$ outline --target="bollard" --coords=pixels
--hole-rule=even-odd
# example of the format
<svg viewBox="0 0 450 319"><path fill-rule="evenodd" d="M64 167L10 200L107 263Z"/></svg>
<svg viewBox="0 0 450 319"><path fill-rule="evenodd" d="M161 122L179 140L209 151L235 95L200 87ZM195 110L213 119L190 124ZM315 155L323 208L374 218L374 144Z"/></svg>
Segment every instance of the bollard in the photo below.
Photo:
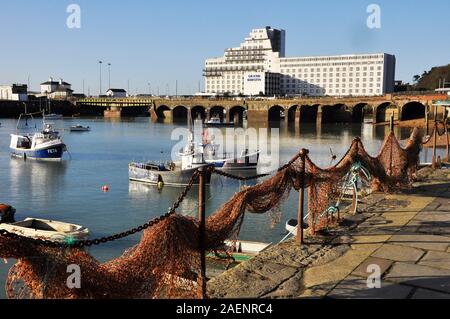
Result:
<svg viewBox="0 0 450 319"><path fill-rule="evenodd" d="M300 158L302 162L300 177L299 199L298 206L298 214L297 237L297 242L301 245L305 244L304 243L304 233L303 229L304 211L304 197L305 185L306 163L306 157L309 152L308 150L304 149L302 149L300 153Z"/></svg>
<svg viewBox="0 0 450 319"><path fill-rule="evenodd" d="M206 261L205 238L206 219L205 212L205 178L206 168L199 168L199 195L198 199L199 203L198 213L199 225L199 242L200 260L201 270L198 282L199 284L199 299L206 299Z"/></svg>
<svg viewBox="0 0 450 319"><path fill-rule="evenodd" d="M390 122L390 131L391 133L394 132L394 112L391 113Z"/></svg>
<svg viewBox="0 0 450 319"><path fill-rule="evenodd" d="M432 166L433 169L436 169L437 167L436 159L437 147L438 126L437 117L437 106L435 106L434 113L434 126L433 145Z"/></svg>
<svg viewBox="0 0 450 319"><path fill-rule="evenodd" d="M448 163L450 160L450 141L448 129L448 118L445 118L444 125L445 125L446 143L446 162Z"/></svg>

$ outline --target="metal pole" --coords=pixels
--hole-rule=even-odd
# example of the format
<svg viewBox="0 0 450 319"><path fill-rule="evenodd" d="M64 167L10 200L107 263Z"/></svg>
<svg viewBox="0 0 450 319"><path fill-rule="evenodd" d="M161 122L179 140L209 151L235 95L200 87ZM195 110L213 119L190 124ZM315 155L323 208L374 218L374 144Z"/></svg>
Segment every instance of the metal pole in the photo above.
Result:
<svg viewBox="0 0 450 319"><path fill-rule="evenodd" d="M104 62L100 61L99 62L99 97L103 94L101 94L102 92L102 63Z"/></svg>
<svg viewBox="0 0 450 319"><path fill-rule="evenodd" d="M110 65L112 64L109 63L107 64L108 68L108 89L111 89L111 81L110 77L111 73Z"/></svg>
<svg viewBox="0 0 450 319"><path fill-rule="evenodd" d="M429 133L429 115L428 106L425 111L425 120L426 134L428 137Z"/></svg>
<svg viewBox="0 0 450 319"><path fill-rule="evenodd" d="M304 233L303 229L304 211L304 198L305 184L306 162L306 157L309 151L305 149L302 149L300 153L300 158L302 162L300 177L299 197L298 208L298 214L297 237L297 242L301 245L305 244L304 243Z"/></svg>
<svg viewBox="0 0 450 319"><path fill-rule="evenodd" d="M199 171L199 207L198 211L199 215L199 240L200 262L201 263L200 276L198 281L199 285L199 299L206 299L206 261L205 238L206 219L205 212L205 172L206 172L205 168L200 168Z"/></svg>

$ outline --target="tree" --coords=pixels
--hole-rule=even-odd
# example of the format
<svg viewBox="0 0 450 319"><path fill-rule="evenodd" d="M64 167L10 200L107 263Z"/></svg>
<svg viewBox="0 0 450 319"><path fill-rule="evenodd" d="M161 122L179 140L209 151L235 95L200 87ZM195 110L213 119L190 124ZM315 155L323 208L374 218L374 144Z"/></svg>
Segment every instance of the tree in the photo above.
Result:
<svg viewBox="0 0 450 319"><path fill-rule="evenodd" d="M413 76L413 80L416 84L418 82L421 77L420 75L415 75Z"/></svg>

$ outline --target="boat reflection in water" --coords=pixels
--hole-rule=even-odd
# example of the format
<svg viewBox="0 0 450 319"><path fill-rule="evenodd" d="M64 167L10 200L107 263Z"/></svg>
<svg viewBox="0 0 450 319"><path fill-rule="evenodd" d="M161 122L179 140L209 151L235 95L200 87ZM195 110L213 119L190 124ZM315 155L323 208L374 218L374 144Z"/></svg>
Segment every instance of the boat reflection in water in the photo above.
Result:
<svg viewBox="0 0 450 319"><path fill-rule="evenodd" d="M129 195L132 200L132 205L142 205L143 203L147 203L157 209L158 213L165 214L167 210L173 203L168 201L171 199L176 199L182 191L182 188L166 187L159 189L155 185L131 181L129 183ZM177 212L189 216L196 217L198 214L198 187L193 186L191 190L181 203ZM159 204L159 211L157 206L155 206L155 202ZM205 190L208 196L209 191Z"/></svg>
<svg viewBox="0 0 450 319"><path fill-rule="evenodd" d="M23 201L23 196L27 197L27 202L33 201L33 204L42 204L42 208L49 206L54 206L57 198L62 194L65 187L65 174L67 167L67 163L63 162L48 162L30 161L24 162L23 159L15 158L11 158L9 165L10 178L9 191L11 195L11 199L17 207Z"/></svg>

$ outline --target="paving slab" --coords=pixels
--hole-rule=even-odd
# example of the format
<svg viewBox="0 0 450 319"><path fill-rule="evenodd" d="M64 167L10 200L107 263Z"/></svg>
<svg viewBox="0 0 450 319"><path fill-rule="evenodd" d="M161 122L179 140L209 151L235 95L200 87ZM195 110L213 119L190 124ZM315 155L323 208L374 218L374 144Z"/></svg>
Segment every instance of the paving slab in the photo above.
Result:
<svg viewBox="0 0 450 319"><path fill-rule="evenodd" d="M391 267L394 262L391 260L373 257L369 257L353 271L352 275L354 276L358 276L367 278L368 276L372 274L372 272L367 272L368 268L372 265L376 265L380 267L381 275L382 275Z"/></svg>
<svg viewBox="0 0 450 319"><path fill-rule="evenodd" d="M423 250L411 247L401 246L402 245L385 244L372 255L372 257L376 257L386 259L393 261L402 262L411 262L416 263L425 253Z"/></svg>
<svg viewBox="0 0 450 319"><path fill-rule="evenodd" d="M362 279L358 277L350 276L337 285L327 296L328 298L345 299L406 299L411 292L413 288L394 283L386 282L381 282L381 288L368 288L367 279Z"/></svg>
<svg viewBox="0 0 450 319"><path fill-rule="evenodd" d="M428 250L442 251L446 251L449 247L450 243L450 237L441 236L437 235L419 234L412 235L410 234L399 234L394 236L388 241L392 244L394 244L411 247Z"/></svg>
<svg viewBox="0 0 450 319"><path fill-rule="evenodd" d="M396 262L392 267L389 273L386 275L385 280L393 282L400 283L411 286L439 291L441 292L450 293L450 270L444 270L421 265L400 262Z"/></svg>
<svg viewBox="0 0 450 319"><path fill-rule="evenodd" d="M450 253L446 252L441 252L429 251L422 259L419 263L421 265L429 266L431 267L450 270Z"/></svg>

